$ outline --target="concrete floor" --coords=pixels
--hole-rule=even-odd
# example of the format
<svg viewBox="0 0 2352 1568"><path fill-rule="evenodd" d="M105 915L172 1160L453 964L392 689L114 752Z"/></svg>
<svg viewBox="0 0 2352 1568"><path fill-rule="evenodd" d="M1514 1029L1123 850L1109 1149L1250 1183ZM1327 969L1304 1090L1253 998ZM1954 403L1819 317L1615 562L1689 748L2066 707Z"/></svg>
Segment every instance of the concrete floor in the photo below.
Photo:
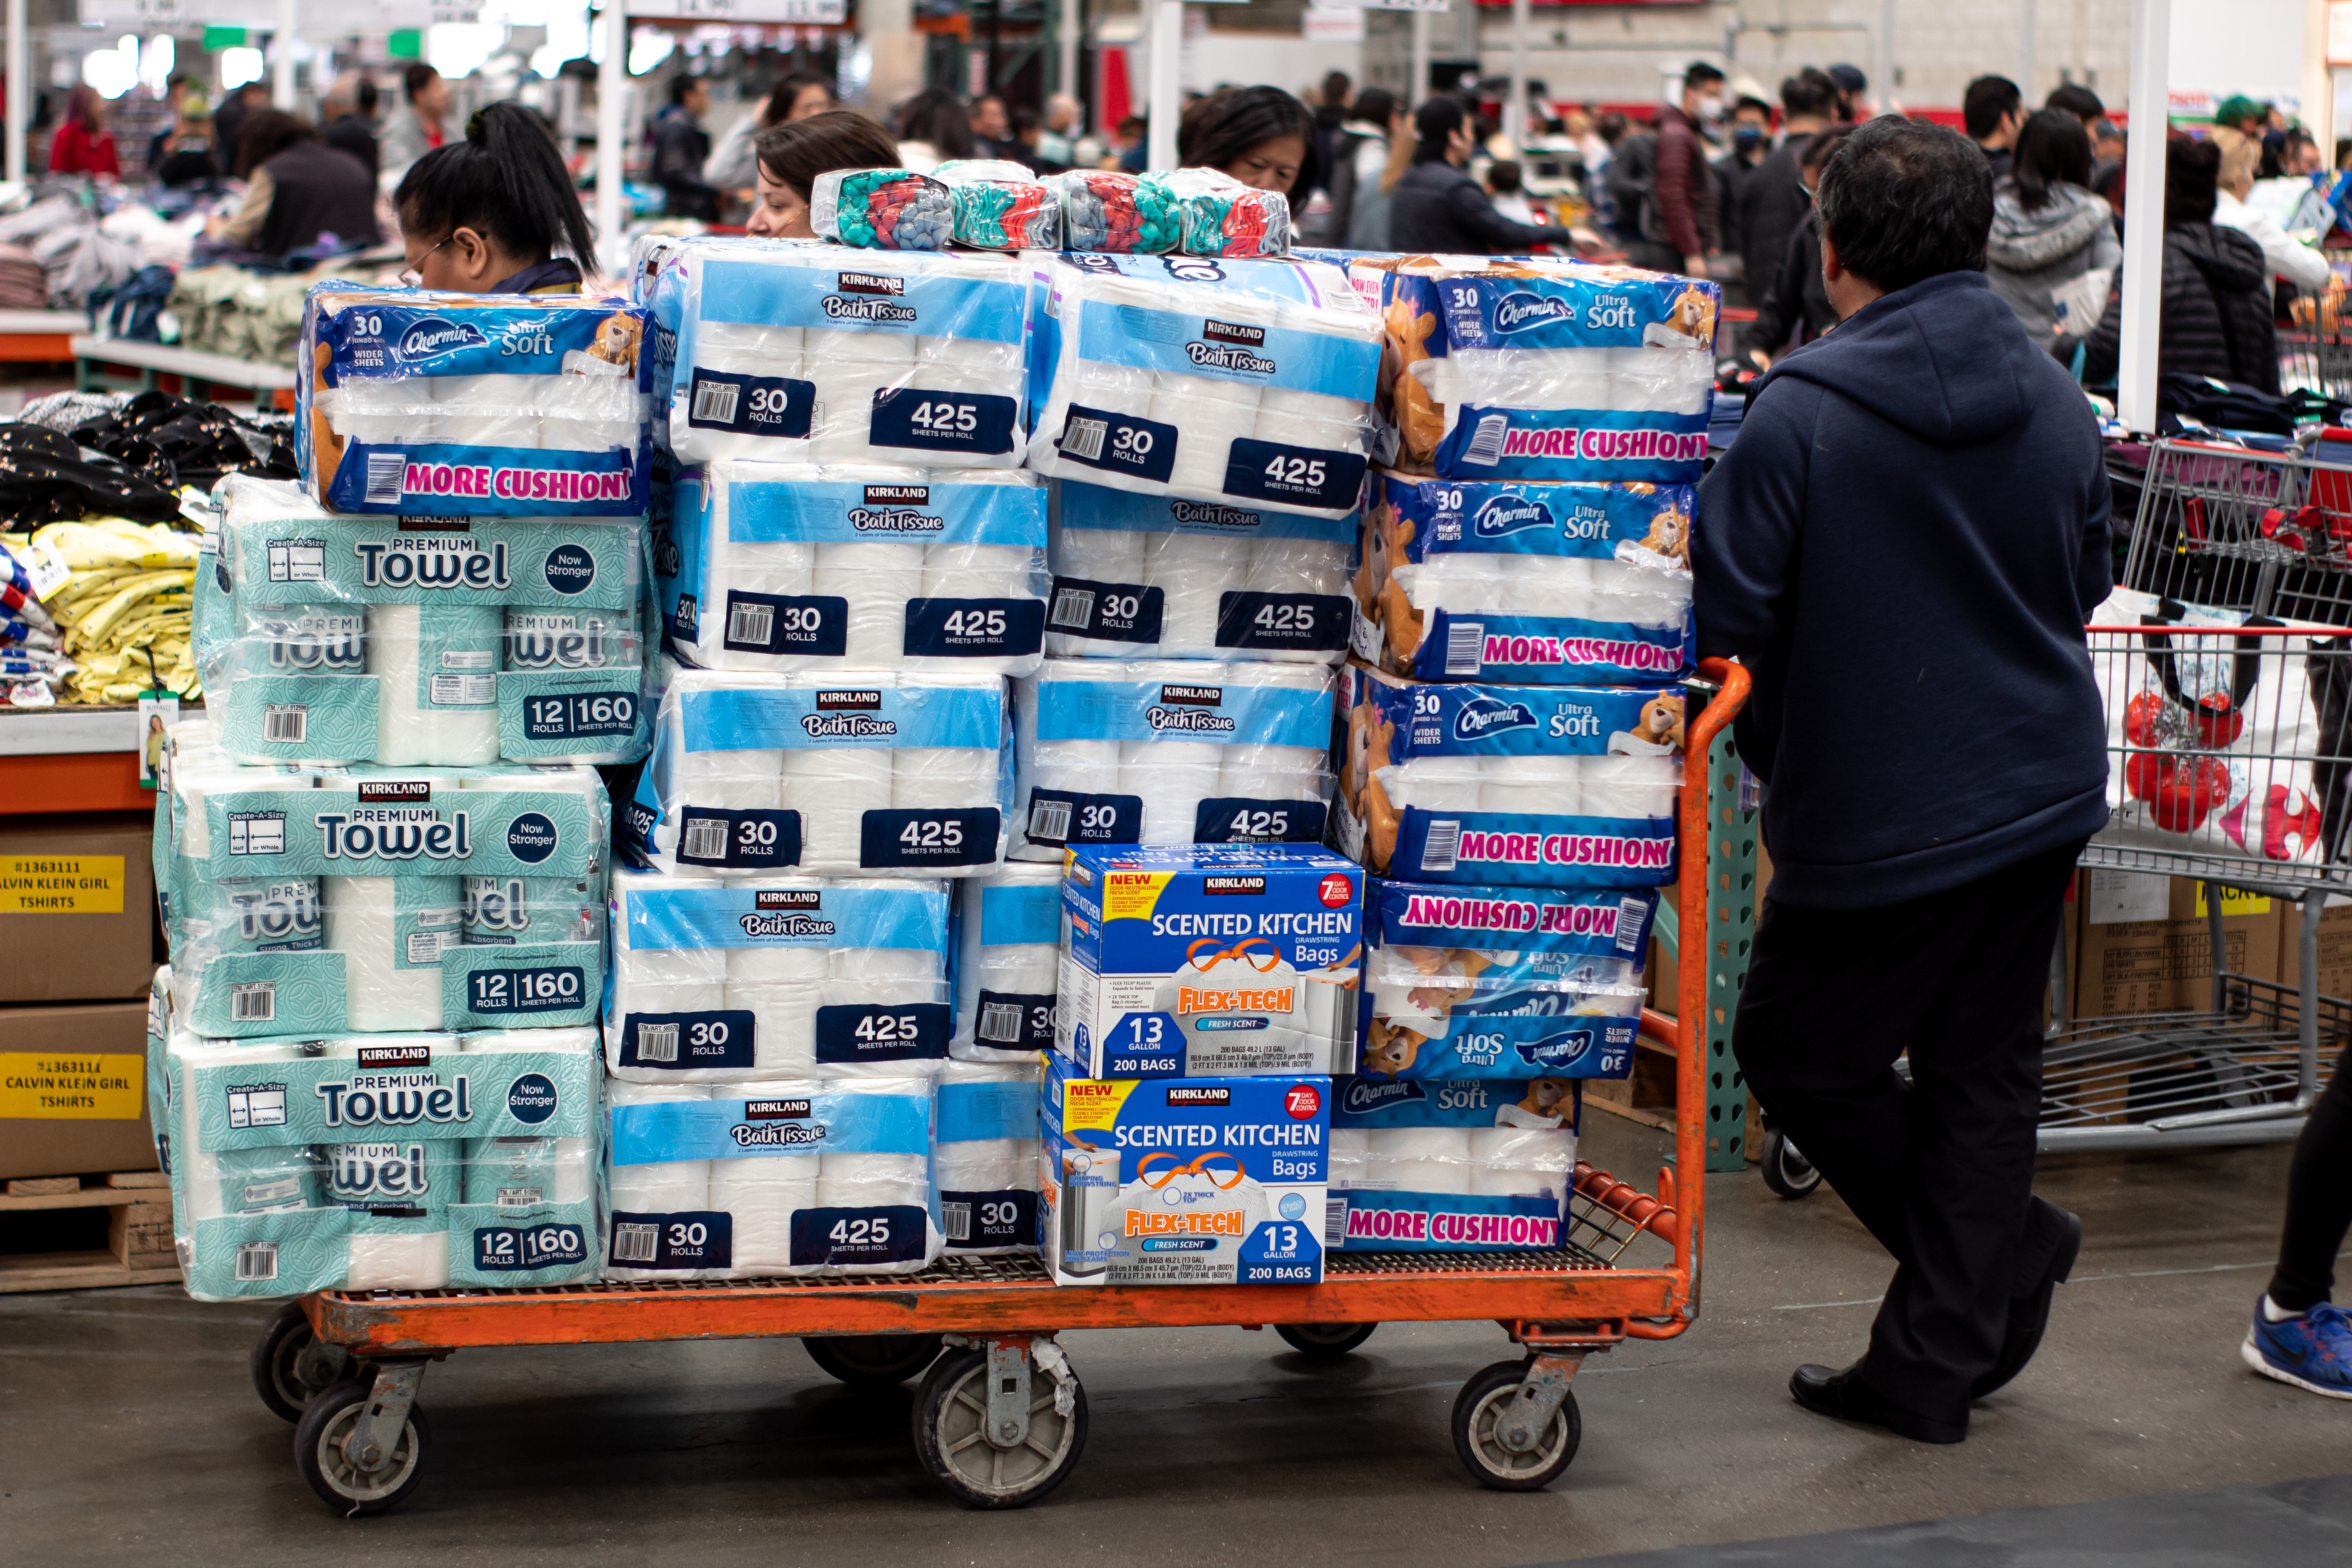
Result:
<svg viewBox="0 0 2352 1568"><path fill-rule="evenodd" d="M537 1564L661 1557L697 1563L1245 1564L1519 1564L2222 1488L2264 1487L2345 1471L2351 1408L2252 1376L2235 1351L2274 1242L2285 1147L2169 1155L2079 1157L2045 1165L2042 1190L2084 1215L2086 1246L2038 1362L2013 1387L1978 1407L1968 1444L1937 1449L1811 1417L1789 1403L1784 1380L1798 1361L1843 1362L1857 1352L1889 1266L1832 1194L1785 1204L1749 1174L1711 1185L1706 1312L1690 1335L1594 1359L1579 1380L1584 1447L1567 1476L1538 1495L1496 1495L1472 1485L1452 1452L1446 1416L1462 1381L1510 1349L1492 1324L1385 1326L1349 1362L1317 1367L1266 1334L1228 1330L1094 1331L1065 1341L1090 1394L1091 1438L1072 1479L1037 1508L1003 1515L964 1512L937 1495L908 1449L908 1395L860 1396L828 1380L794 1343L730 1342L471 1352L433 1368L424 1386L436 1444L421 1489L398 1513L362 1522L333 1518L293 1472L289 1431L248 1392L245 1352L268 1308L194 1304L170 1289L0 1298L0 1534L14 1563L338 1563ZM1664 1151L1651 1133L1595 1114L1587 1128L1588 1156L1621 1171L1654 1170ZM1937 1562L2016 1563L1989 1545ZM2328 1492L2352 1519L2352 1487Z"/></svg>

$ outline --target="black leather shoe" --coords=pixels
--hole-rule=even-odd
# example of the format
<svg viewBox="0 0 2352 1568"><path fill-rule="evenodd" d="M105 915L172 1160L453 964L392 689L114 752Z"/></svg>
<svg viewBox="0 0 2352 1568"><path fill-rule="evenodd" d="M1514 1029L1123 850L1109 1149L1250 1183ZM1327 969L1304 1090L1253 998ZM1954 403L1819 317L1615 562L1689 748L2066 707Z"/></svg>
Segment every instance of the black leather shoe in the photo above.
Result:
<svg viewBox="0 0 2352 1568"><path fill-rule="evenodd" d="M1982 1398L2010 1383L2033 1357L2044 1335L2056 1284L2066 1280L2078 1256L2083 1235L2078 1216L2053 1205L2048 1206L2058 1217L2061 1239L2049 1265L2029 1290L2011 1299L2003 1342L1995 1363L1973 1384L1971 1393L1973 1398Z"/></svg>
<svg viewBox="0 0 2352 1568"><path fill-rule="evenodd" d="M1869 1387L1862 1377L1862 1362L1841 1371L1813 1364L1801 1366L1791 1376L1790 1386L1793 1398L1806 1409L1832 1417L1880 1426L1921 1443L1946 1445L1961 1443L1967 1436L1967 1422L1952 1423L1931 1420L1893 1405Z"/></svg>

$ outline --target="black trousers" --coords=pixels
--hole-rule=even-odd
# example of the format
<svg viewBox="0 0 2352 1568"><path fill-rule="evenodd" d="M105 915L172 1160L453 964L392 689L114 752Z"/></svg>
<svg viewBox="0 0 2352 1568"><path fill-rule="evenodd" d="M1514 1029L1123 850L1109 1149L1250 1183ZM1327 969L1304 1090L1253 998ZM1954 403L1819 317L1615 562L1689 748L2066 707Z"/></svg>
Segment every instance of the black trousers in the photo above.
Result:
<svg viewBox="0 0 2352 1568"><path fill-rule="evenodd" d="M2352 1225L2352 1050L2347 1050L2298 1137L2291 1166L2287 1205L2278 1265L2267 1291L2281 1309L2299 1313L2331 1297L2336 1257Z"/></svg>
<svg viewBox="0 0 2352 1568"><path fill-rule="evenodd" d="M1966 1423L1972 1382L1992 1365L2003 1340L2009 1302L2047 1268L2060 1239L2053 1211L2032 1200L2041 1081L2041 1005L2068 879L2081 846L2074 843L2004 868L1963 886L1885 908L1832 910L1764 902L1734 1028L1734 1050L1753 1093L1898 1263L1871 1333L1864 1380L1893 1403L1930 1419ZM1907 1048L1913 1080L1906 1089L1892 1065Z"/></svg>

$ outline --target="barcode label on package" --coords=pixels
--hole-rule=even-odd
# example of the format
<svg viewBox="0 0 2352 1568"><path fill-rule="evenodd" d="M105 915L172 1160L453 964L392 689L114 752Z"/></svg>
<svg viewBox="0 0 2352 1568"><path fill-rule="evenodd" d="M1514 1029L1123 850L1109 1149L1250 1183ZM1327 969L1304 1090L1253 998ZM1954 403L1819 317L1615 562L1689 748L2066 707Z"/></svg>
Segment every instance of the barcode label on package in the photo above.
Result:
<svg viewBox="0 0 2352 1568"><path fill-rule="evenodd" d="M754 1065L755 1015L748 1009L725 1009L704 1012L625 1015L617 1066L674 1069L749 1068Z"/></svg>
<svg viewBox="0 0 2352 1568"><path fill-rule="evenodd" d="M232 1023L269 1022L275 1018L275 981L262 981L244 984L233 984L230 988L230 1014Z"/></svg>
<svg viewBox="0 0 2352 1568"><path fill-rule="evenodd" d="M679 1025L674 1022L661 1025L639 1025L637 1034L637 1055L640 1061L650 1063L675 1064L677 1059Z"/></svg>
<svg viewBox="0 0 2352 1568"><path fill-rule="evenodd" d="M1339 1193L1327 1195L1324 1231L1324 1246L1329 1249L1340 1249L1344 1247L1349 1205L1348 1198Z"/></svg>
<svg viewBox="0 0 2352 1568"><path fill-rule="evenodd" d="M766 648L772 638L774 607L772 604L747 601L730 597L725 640L730 644L747 643L762 649Z"/></svg>
<svg viewBox="0 0 2352 1568"><path fill-rule="evenodd" d="M275 1281L278 1276L278 1244L275 1241L261 1241L237 1245L234 1254L234 1277L237 1282Z"/></svg>
<svg viewBox="0 0 2352 1568"><path fill-rule="evenodd" d="M991 1044L1016 1046L1022 1037L1023 1009L1011 1004L991 1003L982 1006L975 1034L978 1039Z"/></svg>
<svg viewBox="0 0 2352 1568"><path fill-rule="evenodd" d="M1448 676L1477 675L1483 668L1485 628L1483 622L1453 622L1448 626L1444 648L1444 674Z"/></svg>
<svg viewBox="0 0 2352 1568"><path fill-rule="evenodd" d="M614 1263L652 1265L658 1252L659 1225L647 1223L624 1223L616 1221L614 1226L612 1258Z"/></svg>
<svg viewBox="0 0 2352 1568"><path fill-rule="evenodd" d="M741 869L774 869L798 865L802 855L801 817L797 811L760 808L733 811L690 805L682 812L677 858L681 865L713 866Z"/></svg>
<svg viewBox="0 0 2352 1568"><path fill-rule="evenodd" d="M972 1205L968 1202L949 1203L943 1200L941 1207L943 1230L947 1240L951 1244L969 1242L971 1233Z"/></svg>
<svg viewBox="0 0 2352 1568"><path fill-rule="evenodd" d="M838 595L771 595L730 591L728 595L722 646L730 651L839 658L846 649L847 598Z"/></svg>
<svg viewBox="0 0 2352 1568"><path fill-rule="evenodd" d="M366 455L364 501L370 505L398 505L403 496L403 484L406 463L405 452L374 452Z"/></svg>
<svg viewBox="0 0 2352 1568"><path fill-rule="evenodd" d="M1033 796L1027 835L1033 842L1060 845L1066 843L1073 809L1073 804L1066 799Z"/></svg>
<svg viewBox="0 0 2352 1568"><path fill-rule="evenodd" d="M741 389L733 382L722 382L698 376L694 382L689 423L730 425L734 420Z"/></svg>
<svg viewBox="0 0 2352 1568"><path fill-rule="evenodd" d="M1177 426L1075 405L1070 405L1058 447L1061 456L1076 463L1156 484L1167 484L1171 475L1181 435Z"/></svg>
<svg viewBox="0 0 2352 1568"><path fill-rule="evenodd" d="M297 705L264 705L264 739L266 742L299 744L307 740L307 707Z"/></svg>
<svg viewBox="0 0 2352 1568"><path fill-rule="evenodd" d="M1160 640L1165 595L1160 587L1056 577L1049 628L1066 635L1116 642L1149 644Z"/></svg>
<svg viewBox="0 0 2352 1568"><path fill-rule="evenodd" d="M1463 461L1475 466L1492 467L1501 460L1510 421L1507 414L1495 412L1480 416L1475 434L1464 451Z"/></svg>
<svg viewBox="0 0 2352 1568"><path fill-rule="evenodd" d="M1429 826L1419 868L1423 873L1451 872L1456 869L1463 826L1459 819L1432 820Z"/></svg>
<svg viewBox="0 0 2352 1568"><path fill-rule="evenodd" d="M807 438L818 413L814 383L792 378L735 375L696 370L693 378L688 421L689 426L793 439Z"/></svg>
<svg viewBox="0 0 2352 1568"><path fill-rule="evenodd" d="M681 854L683 858L699 860L713 860L724 857L727 839L727 823L721 818L688 817L683 826Z"/></svg>
<svg viewBox="0 0 2352 1568"><path fill-rule="evenodd" d="M977 998L978 1013L975 1037L979 1043L999 1048L1030 1050L1052 1049L1056 1000L1055 994L1008 994L982 989Z"/></svg>
<svg viewBox="0 0 2352 1568"><path fill-rule="evenodd" d="M1031 844L1058 849L1072 845L1138 843L1142 830L1142 798L1137 795L1084 795L1032 788L1024 832Z"/></svg>
<svg viewBox="0 0 2352 1568"><path fill-rule="evenodd" d="M1069 455L1089 462L1100 458L1108 433L1108 422L1102 419L1072 417L1066 421L1061 448Z"/></svg>
<svg viewBox="0 0 2352 1568"><path fill-rule="evenodd" d="M1033 1191L1007 1189L992 1191L950 1191L941 1193L942 1228L949 1247L965 1250L1002 1249L1035 1247L1040 1237L1037 1217L1038 1194Z"/></svg>

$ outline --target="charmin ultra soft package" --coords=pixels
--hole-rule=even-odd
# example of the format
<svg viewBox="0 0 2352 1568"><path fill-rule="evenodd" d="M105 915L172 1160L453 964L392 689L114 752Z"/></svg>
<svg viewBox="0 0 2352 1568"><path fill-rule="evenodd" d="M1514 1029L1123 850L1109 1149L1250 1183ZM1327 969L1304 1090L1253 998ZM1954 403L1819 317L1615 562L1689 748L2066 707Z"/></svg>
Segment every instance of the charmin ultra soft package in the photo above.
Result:
<svg viewBox="0 0 2352 1568"><path fill-rule="evenodd" d="M1046 1068L1042 1102L1045 1257L1058 1285L1314 1283L1321 1281L1332 1079L1318 1075L1137 1080L1091 1079L1058 1056Z"/></svg>
<svg viewBox="0 0 2352 1568"><path fill-rule="evenodd" d="M1370 915L1357 1071L1370 1079L1442 1079L1628 1077L1645 991L1641 981L1657 897L1651 891L1585 892L1427 885L1376 879Z"/></svg>
<svg viewBox="0 0 2352 1568"><path fill-rule="evenodd" d="M1535 887L1658 886L1674 880L1677 865L1676 803L1682 778L1686 691L1678 686L1612 688L1421 684L1350 664L1339 673L1347 724L1335 737L1345 749L1334 762L1339 783L1335 842L1379 874L1418 880L1523 884Z"/></svg>
<svg viewBox="0 0 2352 1568"><path fill-rule="evenodd" d="M1688 486L1474 482L1417 479L1382 470L1370 480L1354 584L1358 606L1353 646L1360 656L1394 672L1431 680L1475 679L1592 684L1679 679L1695 668L1687 542L1696 494Z"/></svg>
<svg viewBox="0 0 2352 1568"><path fill-rule="evenodd" d="M676 487L656 580L670 647L699 668L751 670L870 668L1026 674L1042 662L1045 605L1046 495L1035 477L1017 471L799 466L721 460L683 476Z"/></svg>
<svg viewBox="0 0 2352 1568"><path fill-rule="evenodd" d="M1576 1158L1580 1084L1565 1077L1449 1082L1348 1078L1334 1082L1327 1238L1333 1250L1444 1252L1553 1249L1561 1244Z"/></svg>
<svg viewBox="0 0 2352 1568"><path fill-rule="evenodd" d="M649 379L640 355L646 313L623 300L565 297L450 294L327 282L309 291L298 355L296 443L306 487L316 500L338 511L469 516L591 517L643 514L646 506L646 442Z"/></svg>
<svg viewBox="0 0 2352 1568"><path fill-rule="evenodd" d="M1448 479L1543 481L1588 480L1695 484L1701 475L1713 390L1714 341L1721 290L1712 282L1629 268L1536 261L1436 258L1402 263L1382 279L1388 349L1380 403L1395 426L1396 466Z"/></svg>
<svg viewBox="0 0 2352 1568"><path fill-rule="evenodd" d="M639 519L486 519L334 516L290 485L236 477L223 482L224 519L217 572L231 586L226 680L213 691L224 748L243 762L315 763L349 762L467 766L508 760L619 763L642 756L650 741L640 607L646 536Z"/></svg>
<svg viewBox="0 0 2352 1568"><path fill-rule="evenodd" d="M1327 762L1334 715L1331 671L1319 665L1161 661L1055 660L1016 684L1016 801L1008 855L1021 859L1058 859L1065 847L1142 843L1321 843L1331 784Z"/></svg>
<svg viewBox="0 0 2352 1568"><path fill-rule="evenodd" d="M622 847L643 867L684 874L758 877L793 869L827 874L969 875L1001 859L1012 783L1005 680L996 676L853 671L764 675L678 670L666 683L652 755L624 816Z"/></svg>
<svg viewBox="0 0 2352 1568"><path fill-rule="evenodd" d="M1311 1074L1348 1065L1355 1033L1353 1005L1362 946L1363 872L1354 865L1317 850L1233 846L1145 847L1072 851L1063 884L1063 949L1055 1050L1087 1077L1118 1078Z"/></svg>

